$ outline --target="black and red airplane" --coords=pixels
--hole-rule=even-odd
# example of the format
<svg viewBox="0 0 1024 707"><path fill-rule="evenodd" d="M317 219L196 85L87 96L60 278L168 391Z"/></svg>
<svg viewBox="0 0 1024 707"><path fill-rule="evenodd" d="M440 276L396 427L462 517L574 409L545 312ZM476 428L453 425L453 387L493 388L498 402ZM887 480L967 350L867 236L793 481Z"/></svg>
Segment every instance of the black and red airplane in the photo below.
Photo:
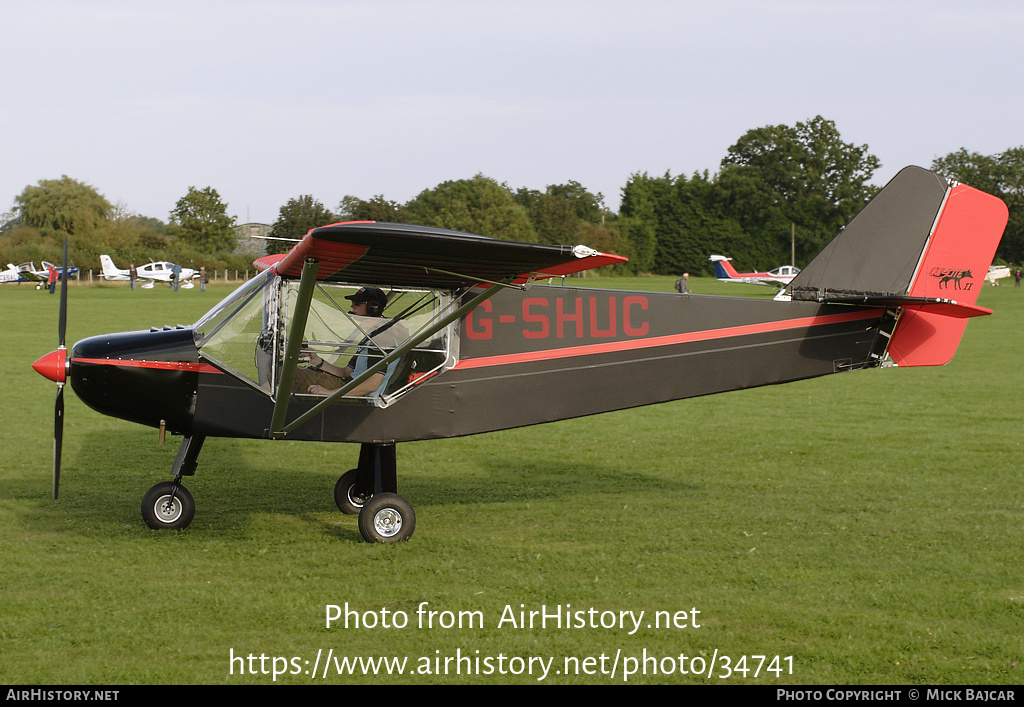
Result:
<svg viewBox="0 0 1024 707"><path fill-rule="evenodd" d="M537 281L625 260L584 248L511 242L446 230L393 223L349 222L312 229L289 253L256 261L263 270L191 326L97 336L77 342L68 356L64 343L66 289L62 289L60 348L33 364L39 372L58 383L53 493L58 492L65 381L94 410L183 436L170 481L158 483L143 496L142 515L151 528L186 528L194 517L195 501L180 481L195 472L203 441L210 436L361 443L358 467L340 477L334 496L340 511L359 514L359 530L367 541L392 542L410 538L416 522L413 508L397 491L395 443L475 434L649 404L884 365L941 365L952 358L969 317L991 312L974 304L1008 218L1005 204L993 197L912 166L900 172L788 287L790 301L619 291L533 284Z"/></svg>

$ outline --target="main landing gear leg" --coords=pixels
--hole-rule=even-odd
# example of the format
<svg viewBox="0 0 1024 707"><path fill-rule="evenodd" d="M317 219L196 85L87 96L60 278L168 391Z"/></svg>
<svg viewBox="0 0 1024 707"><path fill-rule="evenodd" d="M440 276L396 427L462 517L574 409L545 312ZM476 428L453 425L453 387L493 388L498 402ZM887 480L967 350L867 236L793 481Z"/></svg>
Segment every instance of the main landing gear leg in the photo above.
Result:
<svg viewBox="0 0 1024 707"><path fill-rule="evenodd" d="M195 503L190 491L180 483L182 476L193 476L197 467L197 459L205 440L205 436L186 436L182 442L172 468L173 480L158 483L149 489L143 498L141 510L144 521L151 529L184 529L191 523L195 513Z"/></svg>
<svg viewBox="0 0 1024 707"><path fill-rule="evenodd" d="M341 512L360 515L358 523L361 534L366 541L390 543L407 540L413 533L415 526L415 514L410 503L397 493L397 465L395 444L363 443L360 451L359 466L343 475L335 486L335 500Z"/></svg>

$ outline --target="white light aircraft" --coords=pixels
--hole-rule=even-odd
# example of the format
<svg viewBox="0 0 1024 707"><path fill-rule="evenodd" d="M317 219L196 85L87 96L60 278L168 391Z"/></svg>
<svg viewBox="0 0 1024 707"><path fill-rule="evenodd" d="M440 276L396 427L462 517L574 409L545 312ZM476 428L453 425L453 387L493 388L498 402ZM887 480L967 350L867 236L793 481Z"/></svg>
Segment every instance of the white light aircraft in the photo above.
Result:
<svg viewBox="0 0 1024 707"><path fill-rule="evenodd" d="M47 283L50 267L55 267L59 278L63 268L46 261L42 261L42 269L37 269L34 262L27 262L16 266L9 263L6 270L0 272L0 283L19 282L26 282ZM80 268L69 266L68 271L68 277L77 277Z"/></svg>
<svg viewBox="0 0 1024 707"><path fill-rule="evenodd" d="M732 259L721 255L713 255L709 258L714 264L716 278L723 281L780 287L788 285L801 270L793 266L785 265L767 272L738 273L729 261Z"/></svg>
<svg viewBox="0 0 1024 707"><path fill-rule="evenodd" d="M1 272L0 273L0 283L18 282L22 281L21 275L17 269L13 264L8 264L7 269Z"/></svg>
<svg viewBox="0 0 1024 707"><path fill-rule="evenodd" d="M140 286L148 289L153 287L156 281L171 283L173 276L173 271L175 264L167 261L156 261L137 267L137 279L144 283ZM129 269L120 269L115 266L111 258L107 255L101 255L102 273L104 279L112 281L130 281ZM196 269L181 267L179 275L179 281L182 288L193 288L192 279L198 276Z"/></svg>
<svg viewBox="0 0 1024 707"><path fill-rule="evenodd" d="M1010 277L1012 272L1008 266L1004 266L990 265L989 269L985 277L985 281L990 283L993 286L999 286L997 280Z"/></svg>

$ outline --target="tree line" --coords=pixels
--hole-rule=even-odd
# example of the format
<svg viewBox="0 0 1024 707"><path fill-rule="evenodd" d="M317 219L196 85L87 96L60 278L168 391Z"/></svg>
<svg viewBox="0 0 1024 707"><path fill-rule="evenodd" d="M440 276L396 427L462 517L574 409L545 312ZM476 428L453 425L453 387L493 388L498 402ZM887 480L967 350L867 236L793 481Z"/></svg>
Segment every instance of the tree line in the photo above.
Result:
<svg viewBox="0 0 1024 707"><path fill-rule="evenodd" d="M167 221L130 213L123 204L113 205L92 186L65 175L58 179L43 179L36 185L26 187L15 199L14 208L0 220L0 264L44 261L61 262L64 237L68 238L69 260L83 268L98 268L100 254L109 254L122 268L133 262L139 264L159 259L220 269L244 269L251 266L251 255L236 254L235 220L227 214L226 206L215 189L190 187L187 194L178 200Z"/></svg>
<svg viewBox="0 0 1024 707"><path fill-rule="evenodd" d="M377 194L369 198L345 195L332 210L310 195L297 196L281 206L271 234L277 239L266 242L268 253L283 252L313 227L344 220L398 221L452 229L517 241L583 245L629 257L629 263L614 268L620 272L666 274L711 274L709 254L729 255L740 269L764 269L788 262L803 267L879 190L869 182L881 163L866 146L843 142L834 122L819 116L797 124L766 126L748 131L726 152L716 174L671 175L630 174L622 191L618 213L606 208L603 194L591 192L576 180L539 189L514 188L482 174L436 185L403 204ZM123 205L111 205L95 188L66 176L26 187L0 225L0 262L58 260L63 236L68 235L73 259L96 263L101 251L123 261L173 260L211 267L245 267L252 256L235 254L234 220L214 188L189 188L165 221L129 213ZM1024 146L989 156L962 150L932 161L931 170L1000 197L1010 206L1010 220L996 259L1019 264L1024 260Z"/></svg>

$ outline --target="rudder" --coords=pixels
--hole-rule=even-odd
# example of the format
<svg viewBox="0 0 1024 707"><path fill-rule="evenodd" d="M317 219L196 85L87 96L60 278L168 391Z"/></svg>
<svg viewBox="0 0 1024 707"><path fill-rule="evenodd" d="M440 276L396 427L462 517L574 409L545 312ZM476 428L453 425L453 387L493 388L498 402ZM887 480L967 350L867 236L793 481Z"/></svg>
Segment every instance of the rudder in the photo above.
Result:
<svg viewBox="0 0 1024 707"><path fill-rule="evenodd" d="M989 266L993 259L1008 218L1007 206L999 199L965 185L956 185L949 190L944 204L907 294L912 297L951 299L962 305L975 306ZM923 308L904 310L888 348L889 355L898 366L943 365L951 360L966 326L967 319L952 317Z"/></svg>

